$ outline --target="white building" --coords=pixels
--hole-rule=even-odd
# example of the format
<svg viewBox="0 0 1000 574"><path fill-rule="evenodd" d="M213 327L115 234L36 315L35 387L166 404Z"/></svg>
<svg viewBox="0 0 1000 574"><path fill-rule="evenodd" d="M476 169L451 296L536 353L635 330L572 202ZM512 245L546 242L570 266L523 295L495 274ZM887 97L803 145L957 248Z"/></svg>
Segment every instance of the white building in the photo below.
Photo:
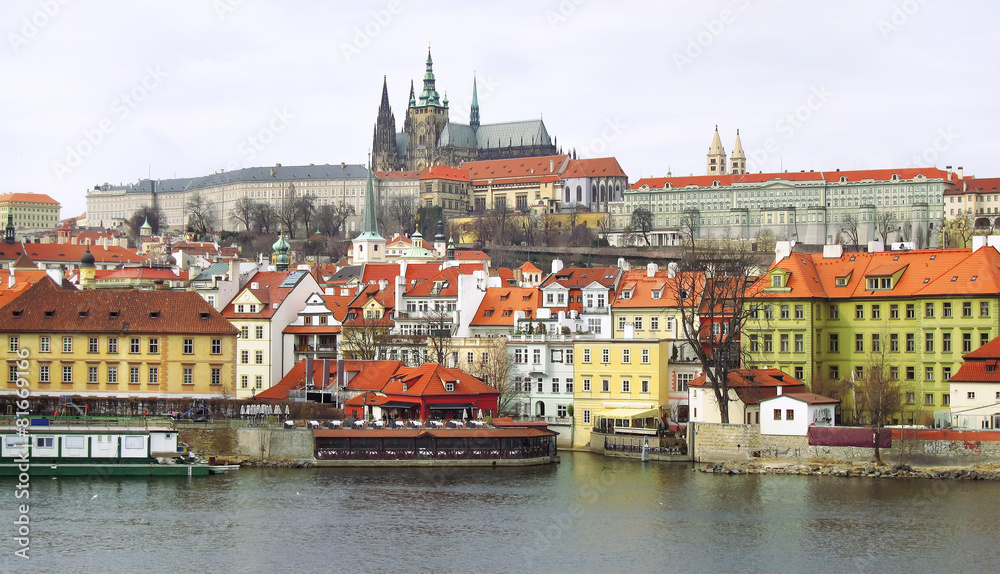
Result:
<svg viewBox="0 0 1000 574"><path fill-rule="evenodd" d="M780 435L807 436L809 426L828 427L834 426L835 407L841 401L812 393L787 393L764 399L760 401L760 433L767 435Z"/></svg>

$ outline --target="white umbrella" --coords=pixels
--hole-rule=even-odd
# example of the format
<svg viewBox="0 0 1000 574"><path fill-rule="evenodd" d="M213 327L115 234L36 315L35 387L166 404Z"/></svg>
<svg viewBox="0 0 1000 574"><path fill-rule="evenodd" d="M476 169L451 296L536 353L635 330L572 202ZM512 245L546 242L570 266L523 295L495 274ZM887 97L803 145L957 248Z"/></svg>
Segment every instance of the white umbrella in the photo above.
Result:
<svg viewBox="0 0 1000 574"><path fill-rule="evenodd" d="M467 410L463 408L462 411L462 417L463 421L466 421L468 418L468 414Z"/></svg>
<svg viewBox="0 0 1000 574"><path fill-rule="evenodd" d="M484 410L480 409L478 411L478 420L483 420L484 416L483 411Z"/></svg>

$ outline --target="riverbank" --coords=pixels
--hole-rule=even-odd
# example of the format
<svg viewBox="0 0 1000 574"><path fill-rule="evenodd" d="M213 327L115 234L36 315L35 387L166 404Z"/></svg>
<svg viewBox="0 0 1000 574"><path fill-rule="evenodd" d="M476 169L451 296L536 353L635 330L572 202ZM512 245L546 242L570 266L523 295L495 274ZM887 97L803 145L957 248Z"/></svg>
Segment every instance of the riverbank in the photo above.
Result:
<svg viewBox="0 0 1000 574"><path fill-rule="evenodd" d="M793 463L779 460L769 461L733 461L704 464L700 467L701 472L717 474L763 474L887 478L905 478L1000 481L1000 465L977 465L973 467L915 467L906 464L886 465L878 466L873 463L839 463L817 462Z"/></svg>

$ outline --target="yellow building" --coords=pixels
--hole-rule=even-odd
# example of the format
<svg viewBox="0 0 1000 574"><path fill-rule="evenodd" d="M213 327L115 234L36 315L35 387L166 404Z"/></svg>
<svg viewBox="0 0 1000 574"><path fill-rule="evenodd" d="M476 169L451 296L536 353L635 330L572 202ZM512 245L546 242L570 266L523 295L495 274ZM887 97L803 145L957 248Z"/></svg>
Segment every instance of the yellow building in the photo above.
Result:
<svg viewBox="0 0 1000 574"><path fill-rule="evenodd" d="M657 428L664 411L668 406L669 382L668 376L670 341L658 339L606 340L579 340L574 343L574 414L573 447L584 447L590 443L591 435L601 420L625 432L645 434L643 427Z"/></svg>
<svg viewBox="0 0 1000 574"><path fill-rule="evenodd" d="M11 193L0 195L0 213L8 213L12 215L12 224L19 229L54 229L59 226L60 216L60 203L45 194L29 193Z"/></svg>
<svg viewBox="0 0 1000 574"><path fill-rule="evenodd" d="M89 397L170 397L215 398L231 394L234 382L234 358L237 331L197 293L174 291L77 290L59 287L49 279L43 279L0 309L0 333L7 338L8 374L5 391L9 395L18 390L17 379L27 380L30 396L75 395Z"/></svg>

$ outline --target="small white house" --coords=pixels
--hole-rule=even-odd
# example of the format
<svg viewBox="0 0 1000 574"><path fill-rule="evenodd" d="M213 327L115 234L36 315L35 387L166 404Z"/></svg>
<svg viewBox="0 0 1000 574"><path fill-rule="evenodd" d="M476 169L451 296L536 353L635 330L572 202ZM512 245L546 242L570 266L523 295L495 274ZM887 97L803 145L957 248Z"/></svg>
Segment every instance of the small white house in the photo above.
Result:
<svg viewBox="0 0 1000 574"><path fill-rule="evenodd" d="M950 405L951 423L954 428L983 429L1000 429L1000 371L997 367L1000 362L1000 336L988 342L970 353L963 355L963 363L954 376L949 379L950 387Z"/></svg>
<svg viewBox="0 0 1000 574"><path fill-rule="evenodd" d="M807 436L809 426L834 427L835 406L841 401L812 393L787 393L768 398L760 401L760 433L766 435L782 435Z"/></svg>

